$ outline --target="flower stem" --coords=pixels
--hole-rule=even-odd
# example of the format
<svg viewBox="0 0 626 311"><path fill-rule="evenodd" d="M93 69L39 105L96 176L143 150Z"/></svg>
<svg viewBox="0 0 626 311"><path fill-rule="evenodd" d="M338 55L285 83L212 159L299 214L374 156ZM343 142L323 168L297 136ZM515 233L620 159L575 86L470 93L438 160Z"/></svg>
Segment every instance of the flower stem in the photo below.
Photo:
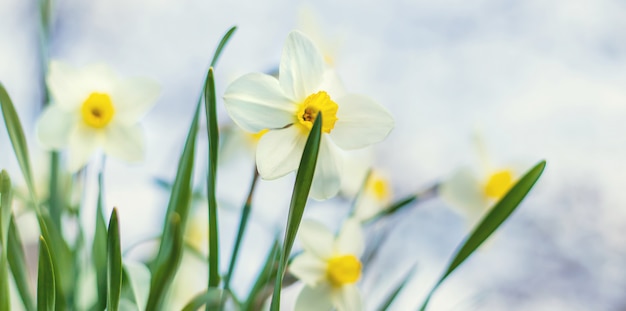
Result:
<svg viewBox="0 0 626 311"><path fill-rule="evenodd" d="M220 311L224 309L225 302L226 298L226 293L230 294L230 282L235 266L241 244L249 218L251 210L252 204L252 199L253 195L259 176L258 170L255 165L254 170L254 175L250 187L247 198L242 209L240 221L229 265L228 271L225 277L224 282L224 294L222 297L222 301L220 305Z"/></svg>

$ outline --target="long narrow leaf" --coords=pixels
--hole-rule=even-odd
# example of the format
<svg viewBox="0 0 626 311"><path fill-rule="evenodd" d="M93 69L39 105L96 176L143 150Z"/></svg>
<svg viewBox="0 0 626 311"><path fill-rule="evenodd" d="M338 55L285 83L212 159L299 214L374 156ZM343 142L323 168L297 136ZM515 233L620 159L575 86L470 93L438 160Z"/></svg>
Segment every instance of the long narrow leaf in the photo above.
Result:
<svg viewBox="0 0 626 311"><path fill-rule="evenodd" d="M398 295L406 285L408 281L412 279L414 275L416 270L416 266L414 265L409 271L407 274L388 296L381 304L377 310L383 311L387 310L397 297Z"/></svg>
<svg viewBox="0 0 626 311"><path fill-rule="evenodd" d="M420 310L425 311L432 296L437 289L449 275L477 250L480 245L506 220L522 201L540 177L546 165L546 161L541 161L525 174L512 188L486 215L459 248L445 272L428 294Z"/></svg>
<svg viewBox="0 0 626 311"><path fill-rule="evenodd" d="M119 225L117 209L114 208L111 214L108 228L107 249L107 310L112 311L118 310L121 293L122 283L122 262Z"/></svg>
<svg viewBox="0 0 626 311"><path fill-rule="evenodd" d="M227 44L231 37L233 35L237 28L235 25L228 30L222 38L217 47L210 65L210 67L215 67L220 56L226 44Z"/></svg>
<svg viewBox="0 0 626 311"><path fill-rule="evenodd" d="M99 309L105 309L107 302L107 227L104 219L103 186L103 178L102 173L99 176L98 198L96 210L96 215L95 230L92 248L92 258L96 273L96 281L98 298L97 305Z"/></svg>
<svg viewBox="0 0 626 311"><path fill-rule="evenodd" d="M261 292L271 281L273 276L275 276L278 262L280 258L280 245L278 240L275 241L266 259L262 268L259 273L253 286L242 308L243 311L252 311L258 309L260 309L260 305L255 305L259 299L257 298Z"/></svg>
<svg viewBox="0 0 626 311"><path fill-rule="evenodd" d="M4 169L0 174L0 310L10 310L11 308L10 298L8 252L8 235L11 218L11 198L12 194L11 189L11 182L8 174Z"/></svg>
<svg viewBox="0 0 626 311"><path fill-rule="evenodd" d="M136 305L138 310L145 310L145 306L147 301L149 290L148 286L149 286L151 277L149 269L142 263L126 262L124 265L123 283L124 282L128 284L132 293L132 297Z"/></svg>
<svg viewBox="0 0 626 311"><path fill-rule="evenodd" d="M221 290L214 288L212 288L194 297L181 311L194 311L200 309L204 304L208 308L215 309L213 308L218 308L221 302Z"/></svg>
<svg viewBox="0 0 626 311"><path fill-rule="evenodd" d="M38 273L37 298L38 311L51 311L55 310L55 277L53 265L48 246L44 238L40 236L40 239Z"/></svg>
<svg viewBox="0 0 626 311"><path fill-rule="evenodd" d="M204 90L206 118L207 122L208 150L208 172L207 181L208 213L209 244L208 265L209 269L208 288L214 288L218 286L220 281L219 272L219 243L217 215L216 184L216 178L219 142L219 136L216 111L216 100L214 79L213 68L209 68Z"/></svg>
<svg viewBox="0 0 626 311"><path fill-rule="evenodd" d="M280 258L278 271L271 303L271 311L278 311L280 306L280 294L287 261L293 245L304 211L306 205L316 166L321 139L322 112L319 112L307 139L303 153L297 173L291 200L286 230L284 239L282 252Z"/></svg>
<svg viewBox="0 0 626 311"><path fill-rule="evenodd" d="M183 242L183 234L181 224L181 220L177 213L174 213L169 221L171 235L164 237L171 240L167 243L171 246L165 261L155 268L151 282L150 291L146 308L146 310L161 310L162 308L163 300L173 280L182 258Z"/></svg>
<svg viewBox="0 0 626 311"><path fill-rule="evenodd" d="M17 158L21 170L30 192L33 196L36 193L31 170L28 148L22 126L16 111L12 102L3 84L0 81L0 104L6 128L8 132L14 152Z"/></svg>
<svg viewBox="0 0 626 311"><path fill-rule="evenodd" d="M28 272L26 265L26 261L21 239L18 232L13 215L11 215L11 221L9 226L8 239L8 260L15 283L22 301L27 311L32 311L36 310L34 301L30 291Z"/></svg>

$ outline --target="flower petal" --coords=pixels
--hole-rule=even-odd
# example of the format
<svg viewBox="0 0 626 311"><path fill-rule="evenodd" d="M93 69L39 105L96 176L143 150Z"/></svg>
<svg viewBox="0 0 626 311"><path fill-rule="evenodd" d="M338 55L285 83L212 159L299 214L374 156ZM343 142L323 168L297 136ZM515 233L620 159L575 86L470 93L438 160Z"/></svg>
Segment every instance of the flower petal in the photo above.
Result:
<svg viewBox="0 0 626 311"><path fill-rule="evenodd" d="M295 276L303 282L310 286L317 286L319 282L324 280L326 277L327 263L322 259L310 253L306 252L297 256L289 266L289 272Z"/></svg>
<svg viewBox="0 0 626 311"><path fill-rule="evenodd" d="M279 74L280 86L288 96L298 102L302 101L308 96L316 92L322 84L325 67L323 57L311 40L299 31L292 31L288 36L283 50L279 70Z"/></svg>
<svg viewBox="0 0 626 311"><path fill-rule="evenodd" d="M296 106L293 102L283 91L275 78L270 76L258 73L250 73L239 78L229 85L224 95L225 106L230 116L236 124L248 131L256 133L264 129L273 129L282 128L294 122L295 118Z"/></svg>
<svg viewBox="0 0 626 311"><path fill-rule="evenodd" d="M328 311L333 308L333 304L332 300L331 289L329 285L321 285L314 287L306 286L302 289L297 298L295 306L295 311Z"/></svg>
<svg viewBox="0 0 626 311"><path fill-rule="evenodd" d="M103 148L105 153L110 156L121 159L128 162L138 162L143 160L145 150L143 132L141 126L137 124L131 126L127 126L120 123L117 123L108 125L105 131L106 139L105 139Z"/></svg>
<svg viewBox="0 0 626 311"><path fill-rule="evenodd" d="M456 171L446 180L441 184L439 191L442 199L453 207L459 213L467 218L469 222L473 224L484 213L487 208L489 203L483 193L480 181L469 167L462 167Z"/></svg>
<svg viewBox="0 0 626 311"><path fill-rule="evenodd" d="M116 85L114 89L111 93L111 98L115 107L116 111L115 117L120 121L128 125L131 125L137 122L155 103L160 94L161 88L157 82L153 80L145 78L130 78L119 81Z"/></svg>
<svg viewBox="0 0 626 311"><path fill-rule="evenodd" d="M363 310L363 307L361 295L358 289L355 285L345 285L338 289L334 290L332 296L333 305L336 307L337 311L358 311Z"/></svg>
<svg viewBox="0 0 626 311"><path fill-rule="evenodd" d="M81 72L78 70L58 61L51 61L50 63L48 75L46 78L47 85L51 95L51 99L63 109L66 110L71 110L79 107L82 103L89 95L91 91L86 88L83 81Z"/></svg>
<svg viewBox="0 0 626 311"><path fill-rule="evenodd" d="M62 109L57 105L48 105L37 122L36 129L37 137L41 145L48 149L59 149L65 147L68 143L70 134L73 128L76 124L76 115L69 113Z"/></svg>
<svg viewBox="0 0 626 311"><path fill-rule="evenodd" d="M307 138L297 127L292 126L287 128L279 130L272 130L266 133L261 139L258 144L256 156L256 161L259 173L263 179L271 180L281 177L297 169Z"/></svg>
<svg viewBox="0 0 626 311"><path fill-rule="evenodd" d="M359 95L350 94L339 98L336 101L339 107L337 114L337 120L333 129L330 134L338 146L343 149L354 149L361 148L381 141L387 136L394 126L394 122L393 118L387 109L369 98Z"/></svg>
<svg viewBox="0 0 626 311"><path fill-rule="evenodd" d="M317 200L324 200L335 196L339 191L341 184L340 165L342 161L342 155L327 134L323 134L320 144L318 159L310 192L311 197Z"/></svg>
<svg viewBox="0 0 626 311"><path fill-rule="evenodd" d="M102 133L80 123L71 131L69 138L69 149L68 170L73 173L77 171L87 163L102 141Z"/></svg>
<svg viewBox="0 0 626 311"><path fill-rule="evenodd" d="M322 224L316 221L310 220L304 220L301 224L298 233L298 238L306 252L309 252L322 259L327 259L333 256L334 235Z"/></svg>
<svg viewBox="0 0 626 311"><path fill-rule="evenodd" d="M335 242L335 246L334 247L337 253L342 254L352 254L359 258L362 254L364 249L364 241L362 229L359 221L355 219L351 218L346 220L343 225Z"/></svg>

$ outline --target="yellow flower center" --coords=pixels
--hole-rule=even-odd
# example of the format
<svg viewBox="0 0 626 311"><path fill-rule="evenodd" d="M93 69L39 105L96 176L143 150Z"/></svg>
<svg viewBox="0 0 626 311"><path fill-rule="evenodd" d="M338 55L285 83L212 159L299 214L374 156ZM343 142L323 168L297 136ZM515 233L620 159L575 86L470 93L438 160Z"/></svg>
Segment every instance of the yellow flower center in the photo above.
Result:
<svg viewBox="0 0 626 311"><path fill-rule="evenodd" d="M353 255L344 255L332 257L328 262L327 271L327 275L328 279L333 286L338 287L348 284L352 284L359 280L361 273L362 265L358 258Z"/></svg>
<svg viewBox="0 0 626 311"><path fill-rule="evenodd" d="M81 109L81 114L85 123L89 126L95 128L102 128L109 124L115 114L115 110L113 104L109 95L104 93L99 93L93 92L83 103Z"/></svg>
<svg viewBox="0 0 626 311"><path fill-rule="evenodd" d="M334 102L326 92L320 90L320 92L310 95L300 104L296 114L296 117L300 125L303 130L310 131L316 118L318 113L321 111L323 115L322 131L326 133L330 133L338 119L336 115L339 106Z"/></svg>
<svg viewBox="0 0 626 311"><path fill-rule="evenodd" d="M489 178L484 186L484 192L486 196L493 199L498 200L504 196L514 184L513 175L513 171L506 169L494 172Z"/></svg>
<svg viewBox="0 0 626 311"><path fill-rule="evenodd" d="M384 201L388 199L391 195L391 188L387 180L380 176L372 174L368 179L367 188L368 192L376 199L379 201Z"/></svg>

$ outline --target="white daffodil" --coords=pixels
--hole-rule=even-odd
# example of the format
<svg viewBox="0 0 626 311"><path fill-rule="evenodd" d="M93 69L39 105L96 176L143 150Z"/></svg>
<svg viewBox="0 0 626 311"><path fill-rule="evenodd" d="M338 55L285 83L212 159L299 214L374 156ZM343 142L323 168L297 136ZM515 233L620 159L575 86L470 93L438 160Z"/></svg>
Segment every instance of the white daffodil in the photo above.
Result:
<svg viewBox="0 0 626 311"><path fill-rule="evenodd" d="M353 217L361 221L367 220L384 210L384 208L388 207L391 202L392 196L392 188L388 178L381 172L373 169L368 176L362 191L355 206Z"/></svg>
<svg viewBox="0 0 626 311"><path fill-rule="evenodd" d="M339 311L357 311L363 309L361 296L355 283L361 278L362 264L359 258L364 250L364 243L363 236L359 222L353 219L348 219L344 224L336 239L327 228L318 222L310 221L304 221L300 227L299 239L305 251L296 257L289 267L289 271L305 284L296 301L295 311L305 311L310 310L323 311L335 308Z"/></svg>
<svg viewBox="0 0 626 311"><path fill-rule="evenodd" d="M473 224L477 221L498 201L505 195L518 180L523 172L518 164L500 165L494 166L488 158L486 150L482 141L481 137L475 137L475 146L481 163L479 170L468 166L462 167L453 172L450 177L442 182L439 191L441 197L467 219L468 223Z"/></svg>
<svg viewBox="0 0 626 311"><path fill-rule="evenodd" d="M48 149L62 149L67 147L69 151L69 160L68 169L73 172L85 165L93 154L100 148L105 154L131 162L142 161L144 154L144 144L143 133L138 121L153 105L160 92L160 88L157 83L145 78L120 78L107 66L100 64L87 66L80 69L76 69L57 61L52 61L46 81L52 98L52 104L46 108L37 123L37 136L41 144Z"/></svg>
<svg viewBox="0 0 626 311"><path fill-rule="evenodd" d="M335 75L325 67L323 58L319 51L307 37L298 31L294 31L289 34L284 48L279 70L279 79L264 74L256 73L247 74L233 82L227 89L224 96L226 109L235 123L247 131L257 133L265 129L270 130L259 140L256 156L258 170L262 178L270 180L281 177L297 169L307 138L317 114L321 112L323 116L322 135L319 155L310 196L316 199L328 199L339 191L342 150L348 150L362 148L382 140L387 136L393 127L394 121L387 109L367 97L351 94L336 94Z"/></svg>

